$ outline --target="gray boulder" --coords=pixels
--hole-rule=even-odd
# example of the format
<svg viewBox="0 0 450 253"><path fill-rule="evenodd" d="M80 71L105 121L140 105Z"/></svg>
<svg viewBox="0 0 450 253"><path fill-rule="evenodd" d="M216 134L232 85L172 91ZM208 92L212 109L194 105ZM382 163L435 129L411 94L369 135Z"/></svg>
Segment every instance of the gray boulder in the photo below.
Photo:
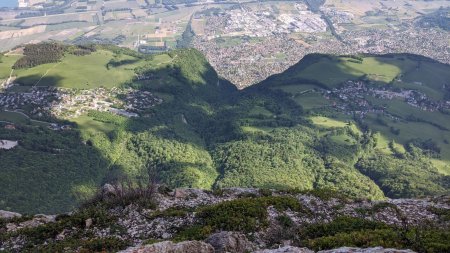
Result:
<svg viewBox="0 0 450 253"><path fill-rule="evenodd" d="M197 241L188 241L177 243L176 244L170 241L165 241L163 242L157 243L149 245L146 245L129 248L123 251L118 252L121 253L214 253L214 248L209 244L203 242Z"/></svg>
<svg viewBox="0 0 450 253"><path fill-rule="evenodd" d="M0 218L3 219L7 219L18 218L22 217L22 215L18 213L8 211L0 210Z"/></svg>
<svg viewBox="0 0 450 253"><path fill-rule="evenodd" d="M25 221L18 224L15 224L11 223L7 224L7 231L9 232L13 232L19 229L26 228L31 228L35 227L52 222L56 222L56 215L51 215L37 214L30 220Z"/></svg>
<svg viewBox="0 0 450 253"><path fill-rule="evenodd" d="M315 252L311 250L306 248L301 248L290 246L287 246L276 249L271 249L259 250L252 253L313 253Z"/></svg>
<svg viewBox="0 0 450 253"><path fill-rule="evenodd" d="M254 249L253 245L247 238L244 234L233 232L224 231L212 235L205 240L207 243L211 244L214 248L216 253L225 253L229 252L236 253L242 253L249 252Z"/></svg>
<svg viewBox="0 0 450 253"><path fill-rule="evenodd" d="M113 196L117 195L117 193L118 189L114 186L110 184L106 183L108 184L103 185L101 191L103 196Z"/></svg>
<svg viewBox="0 0 450 253"><path fill-rule="evenodd" d="M408 249L404 250L394 249L388 248L386 249L382 247L364 248L363 248L342 247L336 249L320 251L317 253L416 253L413 251Z"/></svg>

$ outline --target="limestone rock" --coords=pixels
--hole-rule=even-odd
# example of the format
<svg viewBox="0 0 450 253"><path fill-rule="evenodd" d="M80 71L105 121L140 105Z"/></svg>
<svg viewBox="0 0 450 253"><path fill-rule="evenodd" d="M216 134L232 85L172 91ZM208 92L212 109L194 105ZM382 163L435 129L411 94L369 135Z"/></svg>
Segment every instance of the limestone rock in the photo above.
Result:
<svg viewBox="0 0 450 253"><path fill-rule="evenodd" d="M209 244L203 242L197 241L189 241L181 242L176 244L170 241L166 241L162 242L149 245L140 246L129 248L119 253L214 253L214 248Z"/></svg>
<svg viewBox="0 0 450 253"><path fill-rule="evenodd" d="M19 218L23 216L22 215L18 213L8 211L0 210L0 218L3 219Z"/></svg>
<svg viewBox="0 0 450 253"><path fill-rule="evenodd" d="M306 248L301 248L290 246L286 246L276 249L269 249L261 250L253 252L254 253L313 253L315 252L311 250Z"/></svg>
<svg viewBox="0 0 450 253"><path fill-rule="evenodd" d="M190 188L178 188L173 191L173 197L176 198L184 200L184 199L197 198L201 197L208 194L204 191L200 189Z"/></svg>
<svg viewBox="0 0 450 253"><path fill-rule="evenodd" d="M107 196L112 196L116 195L117 191L117 190L113 185L106 183L108 184L103 185L102 190L102 195Z"/></svg>
<svg viewBox="0 0 450 253"><path fill-rule="evenodd" d="M85 227L88 229L92 226L93 222L92 218L87 218L89 219L86 219L85 223Z"/></svg>
<svg viewBox="0 0 450 253"><path fill-rule="evenodd" d="M224 231L212 235L204 241L210 244L214 247L216 253L224 253L228 252L239 253L243 253L251 251L253 248L252 244L247 238L244 234L232 232Z"/></svg>
<svg viewBox="0 0 450 253"><path fill-rule="evenodd" d="M50 215L38 214L33 217L33 219L22 222L18 224L7 224L7 231L9 232L13 232L19 229L26 228L31 228L35 227L52 222L56 222L56 215Z"/></svg>
<svg viewBox="0 0 450 253"><path fill-rule="evenodd" d="M414 251L406 249L406 250L393 249L389 248L386 249L382 247L364 248L340 247L342 248L339 248L330 250L320 251L317 253L415 253Z"/></svg>
<svg viewBox="0 0 450 253"><path fill-rule="evenodd" d="M33 217L33 220L43 223L55 222L56 220L56 215L50 215L38 214Z"/></svg>
<svg viewBox="0 0 450 253"><path fill-rule="evenodd" d="M177 198L185 198L189 196L189 192L186 190L188 189L178 188L174 190L174 197Z"/></svg>
<svg viewBox="0 0 450 253"><path fill-rule="evenodd" d="M173 253L212 253L214 252L214 248L209 244L203 242L195 241L185 241L187 242L182 242L175 245Z"/></svg>

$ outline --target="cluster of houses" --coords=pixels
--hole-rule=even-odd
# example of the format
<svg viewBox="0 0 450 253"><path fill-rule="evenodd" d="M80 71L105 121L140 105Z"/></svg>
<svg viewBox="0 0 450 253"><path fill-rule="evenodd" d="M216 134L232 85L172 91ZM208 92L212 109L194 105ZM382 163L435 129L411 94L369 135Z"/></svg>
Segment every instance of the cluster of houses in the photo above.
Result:
<svg viewBox="0 0 450 253"><path fill-rule="evenodd" d="M26 92L12 92L0 93L0 108L15 110L21 109L26 111L31 117L53 116L65 118L70 118L78 116L90 110L107 111L128 117L137 117L139 112L144 111L156 105L160 104L164 101L148 91L135 90L130 88L126 89L114 88L110 89L100 88L85 90L81 90L47 87L34 87ZM64 128L64 126L55 126L54 128Z"/></svg>
<svg viewBox="0 0 450 253"><path fill-rule="evenodd" d="M348 81L343 84L341 88L335 88L331 90L322 90L323 96L327 99L336 101L332 105L348 114L358 114L363 118L368 113L386 113L384 106L374 105L368 100L368 97L373 97L379 99L387 100L398 99L405 102L410 105L425 111L437 111L443 109L450 109L450 105L449 101L441 100L434 100L429 98L423 93L416 90L400 89L396 89L389 86L384 86L380 87L369 85L364 81Z"/></svg>

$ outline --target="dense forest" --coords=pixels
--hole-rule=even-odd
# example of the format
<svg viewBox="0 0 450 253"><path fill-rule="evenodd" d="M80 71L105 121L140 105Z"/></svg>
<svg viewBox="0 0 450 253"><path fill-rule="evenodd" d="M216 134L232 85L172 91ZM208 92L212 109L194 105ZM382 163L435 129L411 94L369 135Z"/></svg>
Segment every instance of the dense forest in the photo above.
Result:
<svg viewBox="0 0 450 253"><path fill-rule="evenodd" d="M49 42L47 43L33 44L29 44L23 47L23 54L24 56L17 60L13 66L13 69L18 69L29 68L43 64L49 63L53 63L57 62L61 60L65 53L70 53L79 56L89 54L96 50L95 46L91 45L69 46L54 42Z"/></svg>
<svg viewBox="0 0 450 253"><path fill-rule="evenodd" d="M131 184L146 182L152 174L159 183L174 187L192 187L210 189L229 187L251 187L306 190L315 189L330 189L342 192L349 196L373 199L412 197L449 193L450 177L440 173L432 162L432 157L419 142L412 142L401 154L394 152L397 147L393 144L389 153L380 149L381 141L379 133L351 118L345 120L334 119L331 113L320 114L307 111L300 105L292 101L289 94L270 88L282 79L282 75L268 80L263 84L240 92L228 81L220 79L214 70L197 50L181 49L167 53L171 60L170 64L160 66L152 63L153 58L125 51L115 47L102 46L103 50L107 49L117 53L135 55L147 63L135 68L136 74L152 77L145 80L134 80L126 85L134 88L153 92L164 99L163 103L145 111L146 117L127 118L106 112L91 111L87 115L91 121L104 128L88 127L71 123L75 127L65 131L53 131L41 126L22 124L15 130L0 128L0 139L18 139L20 144L15 150L0 150L0 186L0 208L24 212L36 212L51 213L71 210L79 202L93 195L97 188L107 182L127 182ZM342 123L327 126L317 125L313 120L322 117L331 122L338 120ZM62 57L58 53L47 60L56 60ZM38 63L31 61L23 66L30 66Z"/></svg>

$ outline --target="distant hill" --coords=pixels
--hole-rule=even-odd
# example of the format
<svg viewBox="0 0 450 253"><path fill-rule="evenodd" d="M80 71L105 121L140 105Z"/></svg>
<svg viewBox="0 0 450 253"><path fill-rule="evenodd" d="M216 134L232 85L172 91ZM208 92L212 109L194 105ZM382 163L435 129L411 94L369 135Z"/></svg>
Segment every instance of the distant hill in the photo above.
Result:
<svg viewBox="0 0 450 253"><path fill-rule="evenodd" d="M129 50L104 45L97 46L89 53L76 54L77 48L67 47L61 57L54 62L16 70L18 86L10 87L7 92L25 92L40 79L39 85L66 87L78 92L99 87L146 91L162 99L161 103L139 112L140 117L126 117L96 110L90 110L76 117L62 119L49 117L47 121L71 125L71 130L54 131L39 123L10 112L0 112L0 120L13 121L15 129L0 127L0 139L19 140L19 146L11 150L1 150L0 176L0 208L27 213L51 213L71 210L80 202L92 196L101 185L110 182L127 182L132 185L143 184L150 178L171 187L191 187L207 189L218 189L226 187L248 187L307 190L316 189L333 189L350 196L378 200L386 198L417 197L449 193L450 173L449 118L445 103L448 99L449 66L424 58L411 55L361 56L342 56L310 55L285 72L240 92L228 81L220 79L204 57L197 50L183 49L152 56L145 56ZM6 54L0 64L13 66L19 57ZM354 84L364 89L353 93ZM128 99L123 95L113 98L118 101ZM19 108L28 113L29 105ZM382 98L387 95L395 97L391 99ZM427 109L440 107L433 111Z"/></svg>
<svg viewBox="0 0 450 253"><path fill-rule="evenodd" d="M433 28L437 27L442 29L446 31L450 31L450 18L448 14L450 10L450 7L441 7L441 8L434 12L425 15L421 17L416 20L417 24L421 27L428 28Z"/></svg>

